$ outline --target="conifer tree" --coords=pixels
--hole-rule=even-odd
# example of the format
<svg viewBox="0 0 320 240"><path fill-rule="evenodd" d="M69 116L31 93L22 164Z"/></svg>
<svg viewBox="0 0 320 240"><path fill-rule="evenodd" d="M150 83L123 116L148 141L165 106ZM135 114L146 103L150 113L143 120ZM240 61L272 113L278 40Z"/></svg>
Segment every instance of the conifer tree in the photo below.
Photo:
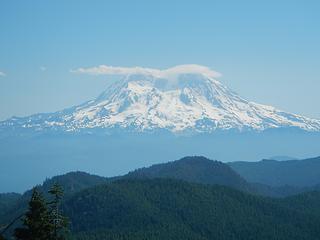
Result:
<svg viewBox="0 0 320 240"><path fill-rule="evenodd" d="M59 209L61 201L63 194L63 190L61 186L56 183L55 183L48 192L52 195L53 199L49 204L50 217L50 221L53 226L53 240L62 240L66 239L68 222L66 217L64 217L61 213Z"/></svg>
<svg viewBox="0 0 320 240"><path fill-rule="evenodd" d="M52 239L53 227L52 223L50 221L50 214L48 210L46 202L44 198L40 192L35 188L33 190L31 199L29 203L29 208L23 219L23 226L19 228L15 229L14 234L17 240L48 240Z"/></svg>

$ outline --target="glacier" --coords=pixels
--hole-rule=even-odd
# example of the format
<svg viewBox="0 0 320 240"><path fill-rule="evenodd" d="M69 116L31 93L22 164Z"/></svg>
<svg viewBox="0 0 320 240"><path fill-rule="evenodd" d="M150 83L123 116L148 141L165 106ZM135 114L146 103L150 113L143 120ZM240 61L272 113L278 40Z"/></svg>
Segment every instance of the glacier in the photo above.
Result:
<svg viewBox="0 0 320 240"><path fill-rule="evenodd" d="M279 110L273 107L252 102L241 97L217 80L218 74L206 70L207 68L199 66L195 71L189 72L184 69L190 69L190 65L181 65L163 71L150 69L142 70L138 68L120 80L112 84L95 99L67 109L53 113L37 114L22 118L14 117L0 123L0 130L21 130L26 129L39 132L40 131L90 132L94 130L100 130L109 133L116 131L139 132L151 132L163 130L176 134L182 134L213 133L218 130L235 130L240 132L249 131L263 131L268 129L287 128L297 128L307 131L320 131L320 120L313 119Z"/></svg>

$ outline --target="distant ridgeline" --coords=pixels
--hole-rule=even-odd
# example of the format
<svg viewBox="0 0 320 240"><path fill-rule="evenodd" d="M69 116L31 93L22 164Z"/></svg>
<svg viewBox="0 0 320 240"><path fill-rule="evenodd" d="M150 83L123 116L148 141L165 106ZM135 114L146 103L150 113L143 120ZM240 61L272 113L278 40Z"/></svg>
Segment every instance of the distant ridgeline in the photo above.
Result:
<svg viewBox="0 0 320 240"><path fill-rule="evenodd" d="M312 187L320 183L320 157L315 157L317 158L313 158L302 160L288 160L284 161L268 160L264 160L257 162L231 162L227 164L237 172L248 181L258 183L264 184L276 187L279 187L287 185L297 187Z"/></svg>
<svg viewBox="0 0 320 240"><path fill-rule="evenodd" d="M201 157L186 157L179 160L136 170L125 175L112 178L106 178L81 172L73 172L46 180L38 189L45 193L56 182L65 188L65 195L62 207L64 214L68 216L71 222L71 229L73 238L78 240L123 239L146 239L150 240L171 239L209 240L214 239L257 239L262 240L266 239L283 240L320 239L320 192L315 191L319 182L314 182L314 175L301 174L311 168L320 170L319 165L320 158L294 161L282 161L266 160L256 163L261 169L267 164L274 164L273 169L266 171L262 181L249 182L249 178L255 179L250 167L245 168L247 174L243 179L239 163L241 167L252 164L242 162L229 165ZM0 194L0 226L8 223L26 209L31 194L28 190L23 195L15 194ZM267 185L268 176L271 183L274 174L280 173L283 165L288 166L286 174L291 176L295 173L302 177L288 179L284 178L277 180L277 184ZM287 183L295 183L291 187Z"/></svg>

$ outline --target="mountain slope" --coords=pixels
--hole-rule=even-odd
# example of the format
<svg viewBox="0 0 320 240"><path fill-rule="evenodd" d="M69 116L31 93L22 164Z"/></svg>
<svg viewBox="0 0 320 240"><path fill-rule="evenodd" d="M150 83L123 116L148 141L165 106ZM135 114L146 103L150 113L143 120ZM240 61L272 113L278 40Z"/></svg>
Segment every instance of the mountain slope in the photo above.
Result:
<svg viewBox="0 0 320 240"><path fill-rule="evenodd" d="M251 182L255 182L277 187L287 185L299 187L311 187L320 184L320 157L315 157L317 158L313 158L302 160L292 160L284 161L268 160L264 160L257 162L232 162L228 163L234 170L248 181Z"/></svg>
<svg viewBox="0 0 320 240"><path fill-rule="evenodd" d="M228 165L218 161L213 161L201 156L195 156L191 157L185 157L179 160L161 164L156 164L149 167L141 168L131 172L123 176L113 178L113 180L122 179L144 179L165 178L178 179L193 183L198 183L212 185L219 185L228 187L256 195L267 196L277 198L282 198L306 192L317 191L320 189L320 185L314 185L307 187L285 185L281 186L271 186L264 184L253 182L248 182Z"/></svg>
<svg viewBox="0 0 320 240"><path fill-rule="evenodd" d="M214 184L232 187L233 188L244 191L250 191L251 189L250 185L239 175L234 171L227 165L221 162L215 161L210 160L204 157L198 156L192 157L185 157L179 160L174 161L166 163L153 165L151 167L138 169L123 176L121 179L142 178L171 178L178 179L190 182L214 185Z"/></svg>
<svg viewBox="0 0 320 240"><path fill-rule="evenodd" d="M320 234L318 226L319 216L302 211L286 206L286 200L278 201L253 196L223 187L198 185L174 180L163 179L145 180L130 180L118 181L111 184L103 185L85 190L78 193L64 203L64 211L69 216L72 223L71 227L76 239L82 240L113 239L148 239L152 240L159 239L222 239L235 239L239 240L268 239L287 240L300 239L319 239ZM308 198L302 198L302 204L308 204Z"/></svg>
<svg viewBox="0 0 320 240"><path fill-rule="evenodd" d="M0 123L0 130L4 131L9 130L26 130L31 131L58 130L70 132L77 131L91 131L95 129L103 129L109 133L119 129L131 132L147 132L157 130L163 130L176 133L206 133L218 130L228 130L233 129L239 131L253 130L260 131L272 128L287 128L293 127L309 131L320 131L320 120L315 120L281 111L272 107L259 104L248 101L233 92L214 78L214 76L204 72L202 67L198 72L188 72L192 66L185 65L165 70L170 73L175 69L175 74L158 74L162 71L147 71L143 73L129 75L122 80L114 83L98 97L81 105L51 114L37 114L29 117L21 118L14 117Z"/></svg>

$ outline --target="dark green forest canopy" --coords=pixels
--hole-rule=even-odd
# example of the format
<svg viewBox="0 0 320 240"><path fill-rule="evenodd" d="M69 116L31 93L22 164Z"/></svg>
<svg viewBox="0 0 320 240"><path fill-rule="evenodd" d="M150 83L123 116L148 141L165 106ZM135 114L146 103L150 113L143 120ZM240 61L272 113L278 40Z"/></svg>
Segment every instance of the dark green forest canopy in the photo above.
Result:
<svg viewBox="0 0 320 240"><path fill-rule="evenodd" d="M76 239L281 239L319 239L320 233L319 225L320 221L319 215L312 213L311 209L295 208L302 203L292 198L279 200L254 196L225 187L219 186L207 186L175 180L163 179L147 180L123 180L85 190L78 193L64 203L64 212L69 216L72 223L72 229ZM311 196L301 196L304 205L308 205ZM312 202L315 198L320 200L320 193L313 193Z"/></svg>

